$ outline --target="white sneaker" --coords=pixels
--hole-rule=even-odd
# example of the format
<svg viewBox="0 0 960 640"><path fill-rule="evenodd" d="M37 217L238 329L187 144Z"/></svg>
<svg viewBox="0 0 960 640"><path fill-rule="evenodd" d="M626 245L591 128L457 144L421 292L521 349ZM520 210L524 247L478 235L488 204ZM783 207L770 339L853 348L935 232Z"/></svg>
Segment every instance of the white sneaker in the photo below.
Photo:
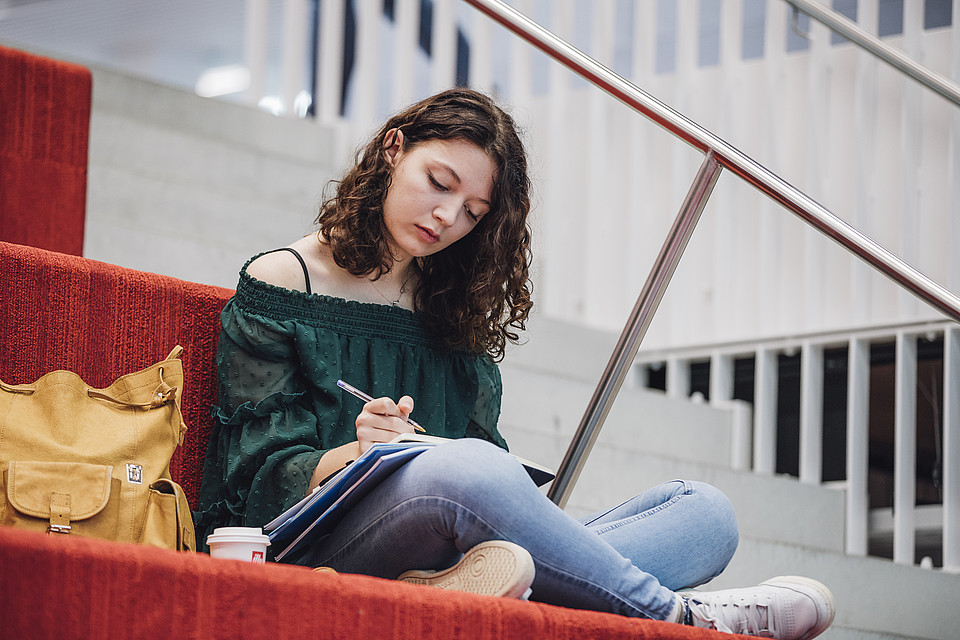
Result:
<svg viewBox="0 0 960 640"><path fill-rule="evenodd" d="M527 599L531 592L531 586L535 573L534 563L529 553L523 548L513 543L500 540L493 540L478 544L465 553L459 562L450 568L438 571L424 570L407 571L398 577L400 581L480 594L523 599Z"/></svg>
<svg viewBox="0 0 960 640"><path fill-rule="evenodd" d="M830 626L835 616L835 605L833 595L827 587L818 581L798 576L782 576L768 580L756 587L707 592L680 593L687 605L684 623L699 627L740 634L789 640L808 640L820 634Z"/></svg>

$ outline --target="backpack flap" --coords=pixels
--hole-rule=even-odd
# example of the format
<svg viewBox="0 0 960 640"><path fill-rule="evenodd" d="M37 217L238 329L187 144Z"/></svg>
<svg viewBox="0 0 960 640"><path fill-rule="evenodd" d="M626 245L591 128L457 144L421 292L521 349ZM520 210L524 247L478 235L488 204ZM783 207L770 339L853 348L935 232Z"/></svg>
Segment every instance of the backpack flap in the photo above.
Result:
<svg viewBox="0 0 960 640"><path fill-rule="evenodd" d="M105 519L110 519L109 512L104 512L111 494L112 466L81 463L21 461L9 461L4 476L8 511L1 519L3 524L14 524L24 520L34 523L32 528L40 528L45 522L47 532L70 533L74 523L86 520L103 513Z"/></svg>

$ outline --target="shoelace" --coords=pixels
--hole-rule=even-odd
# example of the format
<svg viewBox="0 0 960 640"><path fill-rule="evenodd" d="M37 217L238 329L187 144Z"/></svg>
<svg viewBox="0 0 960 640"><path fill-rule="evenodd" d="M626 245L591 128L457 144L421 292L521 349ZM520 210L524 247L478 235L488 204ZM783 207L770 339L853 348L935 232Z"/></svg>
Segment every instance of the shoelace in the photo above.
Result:
<svg viewBox="0 0 960 640"><path fill-rule="evenodd" d="M776 625L771 607L765 604L751 603L743 603L734 601L720 602L700 602L692 599L686 600L685 625L698 626L697 622L709 624L713 629L724 632L764 637L776 637Z"/></svg>

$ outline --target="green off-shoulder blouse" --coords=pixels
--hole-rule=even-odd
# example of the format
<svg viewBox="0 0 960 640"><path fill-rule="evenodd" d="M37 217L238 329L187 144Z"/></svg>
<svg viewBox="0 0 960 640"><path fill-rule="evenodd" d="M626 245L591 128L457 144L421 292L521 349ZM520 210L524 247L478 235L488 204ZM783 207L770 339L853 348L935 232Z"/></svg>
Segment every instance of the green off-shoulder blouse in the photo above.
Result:
<svg viewBox="0 0 960 640"><path fill-rule="evenodd" d="M489 358L446 349L426 333L417 314L402 308L358 302L286 289L257 280L245 272L253 257L241 271L237 290L223 310L217 356L219 396L206 456L196 517L198 542L203 546L207 535L220 526L263 526L303 497L322 453L356 439L355 421L363 402L336 387L339 378L377 397L410 395L416 403L411 416L431 434L451 438L478 437L507 448L497 429L502 389L499 369Z"/></svg>

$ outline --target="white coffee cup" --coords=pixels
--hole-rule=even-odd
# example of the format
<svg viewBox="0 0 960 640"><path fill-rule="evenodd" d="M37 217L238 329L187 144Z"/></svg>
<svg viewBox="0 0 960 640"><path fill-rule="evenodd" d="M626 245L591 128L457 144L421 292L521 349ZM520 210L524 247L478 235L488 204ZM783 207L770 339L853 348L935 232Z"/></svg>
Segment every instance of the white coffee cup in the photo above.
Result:
<svg viewBox="0 0 960 640"><path fill-rule="evenodd" d="M207 537L211 557L239 560L256 563L265 563L266 549L270 544L269 537L263 534L261 528L247 527L220 527Z"/></svg>

